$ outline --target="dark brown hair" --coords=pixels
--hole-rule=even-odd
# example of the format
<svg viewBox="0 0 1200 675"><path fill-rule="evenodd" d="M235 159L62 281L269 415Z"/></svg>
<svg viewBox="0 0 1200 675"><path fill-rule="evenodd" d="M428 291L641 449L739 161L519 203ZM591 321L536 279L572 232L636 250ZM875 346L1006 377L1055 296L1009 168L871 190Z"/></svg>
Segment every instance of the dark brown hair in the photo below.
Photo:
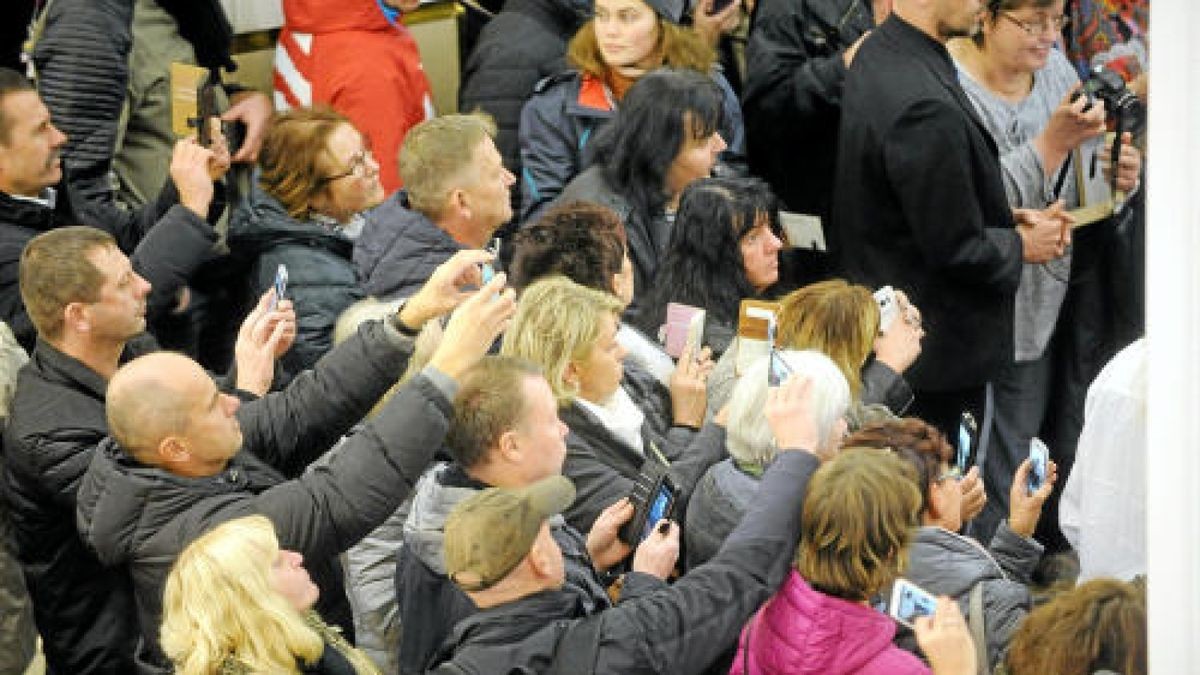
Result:
<svg viewBox="0 0 1200 675"><path fill-rule="evenodd" d="M626 252L626 240L624 227L618 215L609 208L589 202L578 201L557 206L549 210L536 222L521 229L514 238L514 253L510 284L519 291L539 279L552 275L561 275L581 285L612 294L614 275L620 274Z"/></svg>
<svg viewBox="0 0 1200 675"><path fill-rule="evenodd" d="M10 140L9 135L11 124L4 111L4 101L7 96L13 93L34 90L32 83L17 71L7 68L0 68L0 144L8 144Z"/></svg>

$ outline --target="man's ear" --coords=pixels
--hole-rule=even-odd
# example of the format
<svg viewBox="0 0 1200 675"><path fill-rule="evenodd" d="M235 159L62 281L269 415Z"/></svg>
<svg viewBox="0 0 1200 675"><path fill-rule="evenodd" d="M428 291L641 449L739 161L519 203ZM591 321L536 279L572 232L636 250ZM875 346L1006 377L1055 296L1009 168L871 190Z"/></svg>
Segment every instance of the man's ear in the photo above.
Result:
<svg viewBox="0 0 1200 675"><path fill-rule="evenodd" d="M160 462L165 465L176 464L187 461L191 458L190 449L185 440L173 435L169 435L162 439L155 448L155 454Z"/></svg>
<svg viewBox="0 0 1200 675"><path fill-rule="evenodd" d="M510 429L502 433L498 440L497 445L500 455L506 461L516 464L520 463L522 452L517 439L517 434L515 430Z"/></svg>
<svg viewBox="0 0 1200 675"><path fill-rule="evenodd" d="M64 327L69 326L73 332L80 333L86 333L90 332L90 314L86 303L80 302L70 302L62 309L63 315Z"/></svg>

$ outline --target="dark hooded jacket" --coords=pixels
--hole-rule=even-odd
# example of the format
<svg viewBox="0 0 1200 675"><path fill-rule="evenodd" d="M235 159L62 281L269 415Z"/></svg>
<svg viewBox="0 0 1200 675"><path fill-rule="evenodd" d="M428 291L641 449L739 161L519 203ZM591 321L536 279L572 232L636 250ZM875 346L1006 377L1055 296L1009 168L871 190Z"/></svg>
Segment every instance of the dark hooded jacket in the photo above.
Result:
<svg viewBox="0 0 1200 675"><path fill-rule="evenodd" d="M0 319L8 324L22 346L29 352L33 349L36 332L25 310L18 288L19 260L25 245L38 234L64 226L91 225L112 234L121 250L130 257L134 270L153 285L147 300L147 319L152 322L174 306L178 293L198 267L212 256L216 233L208 222L178 203L178 193L169 181L155 202L133 212L83 201L65 179L56 187L53 206L15 198L0 191ZM214 222L224 208L223 197L215 195L208 221Z"/></svg>
<svg viewBox="0 0 1200 675"><path fill-rule="evenodd" d="M338 318L345 309L364 296L358 285L351 260L353 244L336 226L314 221L300 221L289 216L280 203L255 185L245 200L234 212L230 220L229 246L238 257L252 261L246 289L246 302L249 307L272 286L279 266L285 265L288 272L287 297L293 301L297 319L297 334L293 347L279 360L282 371L278 382L285 384L303 370L312 367L332 346L333 330Z"/></svg>
<svg viewBox="0 0 1200 675"><path fill-rule="evenodd" d="M81 536L105 565L118 566L131 576L143 642L138 655L140 672L161 672L166 663L157 646L164 584L173 561L190 542L221 522L252 514L266 515L274 524L282 547L302 553L322 594L315 610L351 635L353 627L337 557L395 511L442 442L447 426L453 385L444 375L428 369L404 388L326 465L304 468L362 418L401 374L411 353L412 341L378 322L371 322L282 391L240 406L237 415L243 435L243 446L219 475L188 479L136 461L111 438L106 438L94 454L77 494L77 524Z"/></svg>
<svg viewBox="0 0 1200 675"><path fill-rule="evenodd" d="M620 603L613 608L588 614L564 592L546 591L479 612L459 623L437 657L436 675L546 672L552 662L562 673L701 673L733 646L745 621L782 583L799 538L801 506L810 478L820 464L813 454L801 452L784 452L765 474L760 498L713 561L684 575L674 585L645 592L637 588L639 573L628 574Z"/></svg>
<svg viewBox="0 0 1200 675"><path fill-rule="evenodd" d="M361 287L368 295L385 299L403 298L413 295L429 278L435 269L464 247L422 213L410 208L405 191L400 191L367 214L363 230L354 246L353 261Z"/></svg>
<svg viewBox="0 0 1200 675"><path fill-rule="evenodd" d="M521 175L518 130L522 108L533 93L537 82L567 68L565 54L569 40L590 14L590 3L577 0L510 0L484 28L464 67L458 107L463 111L483 110L493 117L497 125L496 143L505 167L515 175ZM514 189L512 196L514 214L519 210L520 193Z"/></svg>
<svg viewBox="0 0 1200 675"><path fill-rule="evenodd" d="M400 616L401 636L399 647L400 675L420 675L457 622L478 611L470 600L446 575L443 544L445 520L457 504L489 486L473 479L457 464L441 464L428 471L417 485L404 531L404 543L397 557L396 591ZM560 515L550 520L550 531L564 555L565 581L563 592L576 595L576 601L588 614L610 607L610 600L588 554L584 535L565 523Z"/></svg>

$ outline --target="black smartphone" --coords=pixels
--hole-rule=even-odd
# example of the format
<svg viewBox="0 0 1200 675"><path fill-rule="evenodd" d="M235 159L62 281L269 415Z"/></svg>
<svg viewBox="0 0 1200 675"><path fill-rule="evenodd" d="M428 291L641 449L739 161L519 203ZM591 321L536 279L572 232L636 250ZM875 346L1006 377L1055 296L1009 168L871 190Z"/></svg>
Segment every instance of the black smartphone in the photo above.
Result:
<svg viewBox="0 0 1200 675"><path fill-rule="evenodd" d="M651 472L641 474L628 497L635 508L635 514L622 528L619 533L621 540L634 546L651 534L655 525L662 519L669 519L674 516L675 506L679 490L663 467L656 465Z"/></svg>
<svg viewBox="0 0 1200 675"><path fill-rule="evenodd" d="M723 11L737 0L713 0L712 7L706 12L710 15L715 15L720 13Z"/></svg>

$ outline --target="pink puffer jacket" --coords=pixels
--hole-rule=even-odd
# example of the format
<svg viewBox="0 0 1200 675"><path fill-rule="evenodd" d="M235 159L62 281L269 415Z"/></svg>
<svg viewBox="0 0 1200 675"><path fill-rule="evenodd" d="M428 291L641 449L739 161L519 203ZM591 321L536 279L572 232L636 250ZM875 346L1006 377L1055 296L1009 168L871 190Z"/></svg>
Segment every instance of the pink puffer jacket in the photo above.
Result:
<svg viewBox="0 0 1200 675"><path fill-rule="evenodd" d="M738 652L729 675L929 675L930 671L919 659L891 644L896 629L892 618L867 606L828 596L813 590L794 569L780 590L751 620L741 634Z"/></svg>

